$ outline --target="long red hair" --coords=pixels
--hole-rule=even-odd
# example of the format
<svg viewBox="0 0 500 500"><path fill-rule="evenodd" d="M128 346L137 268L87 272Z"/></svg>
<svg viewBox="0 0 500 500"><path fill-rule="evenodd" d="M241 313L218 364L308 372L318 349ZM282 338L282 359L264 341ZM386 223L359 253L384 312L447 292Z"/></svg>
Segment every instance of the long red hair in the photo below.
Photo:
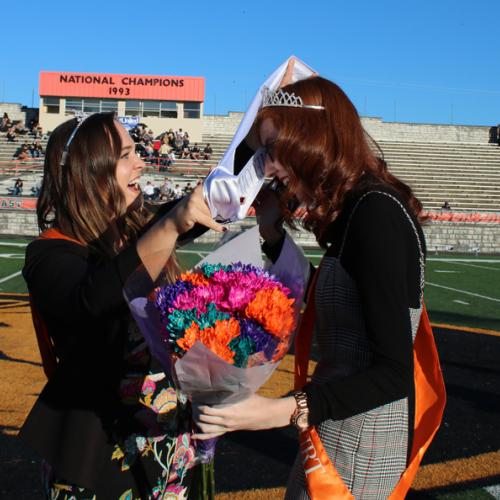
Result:
<svg viewBox="0 0 500 500"><path fill-rule="evenodd" d="M304 227L314 233L320 245L325 246L326 230L342 211L347 195L363 187L366 182L386 185L393 189L407 205L417 218L421 219L422 205L414 195L410 187L389 172L381 150L375 142L364 130L355 107L339 86L317 75L286 86L282 90L301 97L304 104L324 106L324 110L299 107L265 107L259 113L256 120L257 131L264 120L270 119L279 132L273 147L273 155L289 173L289 185L283 196L284 206L290 206L290 202L300 190L300 196L307 206L307 211L302 221ZM285 219L291 224L293 214L285 209Z"/></svg>

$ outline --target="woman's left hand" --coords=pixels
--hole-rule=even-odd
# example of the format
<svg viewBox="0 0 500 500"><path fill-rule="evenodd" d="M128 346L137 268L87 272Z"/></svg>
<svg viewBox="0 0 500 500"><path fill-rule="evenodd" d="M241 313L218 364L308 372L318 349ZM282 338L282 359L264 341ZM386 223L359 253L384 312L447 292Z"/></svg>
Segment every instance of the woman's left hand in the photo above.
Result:
<svg viewBox="0 0 500 500"><path fill-rule="evenodd" d="M260 430L287 426L290 422L290 418L296 407L295 398L289 397L272 399L255 394L240 402L220 408L205 406L193 406L194 418L198 431L192 438L203 440L214 438L229 432L240 430Z"/></svg>

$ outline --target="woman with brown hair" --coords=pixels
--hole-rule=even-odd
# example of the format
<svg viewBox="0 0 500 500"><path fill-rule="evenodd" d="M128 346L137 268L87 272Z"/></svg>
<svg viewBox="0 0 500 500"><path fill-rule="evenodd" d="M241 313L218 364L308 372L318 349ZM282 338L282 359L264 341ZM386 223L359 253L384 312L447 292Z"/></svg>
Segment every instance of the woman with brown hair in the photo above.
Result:
<svg viewBox="0 0 500 500"><path fill-rule="evenodd" d="M313 76L264 95L263 104L255 122L260 144L267 149L266 174L281 185L279 200L268 188L254 203L270 258L279 255L283 239L282 220L294 224L292 209L299 203L305 209L301 224L314 234L325 255L310 284L308 304L296 342L296 392L286 398L270 399L256 395L240 403L223 408L200 407L197 420L202 432L196 438L205 439L238 429L255 430L294 425L300 430L300 450L290 475L286 499L336 498L385 499L394 493L407 466L413 463L414 437L420 447L421 433L414 435L416 388L414 381L414 338L422 325L428 326L422 302L425 243L420 224L422 207L409 187L390 173L382 156L364 130L355 108L343 91L335 84L318 76ZM318 362L311 381L306 384L308 345L303 335L311 332L313 324L316 337ZM437 422L442 412L443 395L436 404ZM430 351L434 355L432 336L425 336ZM398 492L408 488L412 479L405 479L406 484ZM441 388L440 371L438 375L436 385Z"/></svg>
<svg viewBox="0 0 500 500"><path fill-rule="evenodd" d="M222 227L213 221L199 189L176 203L165 204L155 216L144 206L139 183L145 163L136 155L133 140L111 113L97 113L83 120L72 119L58 126L51 135L46 152L43 180L37 206L38 224L42 234L28 246L23 274L29 289L34 321L45 371L49 379L22 428L21 435L44 460L45 495L49 498L164 498L167 494L183 496L190 485L190 461L192 457L190 410L169 379L152 358L138 329L132 321L124 297L124 287L138 268L147 271L152 291L155 282L166 274L174 276L177 270L174 251L177 240L194 235L196 223L220 231Z"/></svg>

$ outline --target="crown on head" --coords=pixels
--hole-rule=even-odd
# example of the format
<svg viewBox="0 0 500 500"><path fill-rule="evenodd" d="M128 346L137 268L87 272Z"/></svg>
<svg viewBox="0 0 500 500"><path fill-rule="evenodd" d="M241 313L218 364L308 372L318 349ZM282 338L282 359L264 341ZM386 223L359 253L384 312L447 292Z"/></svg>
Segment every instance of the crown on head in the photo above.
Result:
<svg viewBox="0 0 500 500"><path fill-rule="evenodd" d="M273 91L266 87L264 87L263 92L263 98L262 107L275 106L295 107L300 108L305 108L323 110L325 109L324 106L316 105L310 105L304 104L302 98L299 96L297 96L293 93L289 93L280 89Z"/></svg>

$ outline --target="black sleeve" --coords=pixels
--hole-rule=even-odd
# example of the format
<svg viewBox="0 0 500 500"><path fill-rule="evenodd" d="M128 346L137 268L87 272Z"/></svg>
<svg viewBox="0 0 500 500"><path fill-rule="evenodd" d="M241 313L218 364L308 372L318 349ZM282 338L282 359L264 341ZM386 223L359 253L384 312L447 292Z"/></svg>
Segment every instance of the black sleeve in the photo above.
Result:
<svg viewBox="0 0 500 500"><path fill-rule="evenodd" d="M381 194L370 194L357 208L348 231L342 262L357 284L372 355L371 364L366 370L346 377L322 384L308 384L304 389L308 396L311 423L315 425L329 418L336 420L350 417L407 396L413 397L413 349L410 318L408 308L412 301L409 297L419 293L419 280L413 278L419 274L418 248L413 230L401 208L392 200Z"/></svg>
<svg viewBox="0 0 500 500"><path fill-rule="evenodd" d="M248 161L253 155L255 152L246 142L244 139L237 147L235 151L234 168L234 174L237 175L241 171Z"/></svg>
<svg viewBox="0 0 500 500"><path fill-rule="evenodd" d="M265 241L262 246L262 249L265 254L272 263L275 263L278 259L284 244L285 234L284 233L282 237L277 242L272 245Z"/></svg>
<svg viewBox="0 0 500 500"><path fill-rule="evenodd" d="M103 260L100 264L94 265L89 264L87 250L74 243L63 240L43 240L33 242L30 247L23 273L31 294L42 315L58 319L76 321L87 318L97 318L109 313L124 305L123 288L125 281L141 262L135 246L128 247L112 259Z"/></svg>

